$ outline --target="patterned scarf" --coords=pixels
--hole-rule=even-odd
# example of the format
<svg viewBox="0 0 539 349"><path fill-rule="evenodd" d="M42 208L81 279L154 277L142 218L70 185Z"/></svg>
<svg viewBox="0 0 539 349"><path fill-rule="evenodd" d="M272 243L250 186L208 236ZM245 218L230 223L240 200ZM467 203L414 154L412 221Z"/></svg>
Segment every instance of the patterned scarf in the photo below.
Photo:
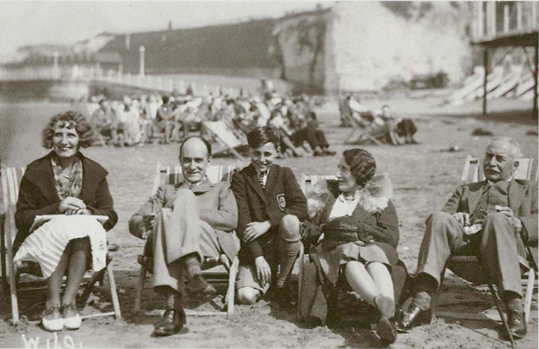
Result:
<svg viewBox="0 0 539 349"><path fill-rule="evenodd" d="M67 176L63 174L62 169L58 158L55 154L51 157L51 161L54 177L55 185L58 195L61 201L67 197L79 197L82 187L83 172L81 159L77 157L73 164L69 175Z"/></svg>

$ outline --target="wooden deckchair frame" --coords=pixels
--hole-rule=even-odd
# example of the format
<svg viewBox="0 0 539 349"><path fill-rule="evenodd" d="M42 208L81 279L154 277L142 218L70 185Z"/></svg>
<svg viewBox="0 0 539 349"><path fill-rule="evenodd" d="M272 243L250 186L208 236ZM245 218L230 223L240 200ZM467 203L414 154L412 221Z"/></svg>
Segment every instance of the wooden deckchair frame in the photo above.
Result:
<svg viewBox="0 0 539 349"><path fill-rule="evenodd" d="M227 292L225 296L225 301L227 305L227 312L203 312L191 311L187 312L188 315L195 316L227 315L229 318L233 316L234 312L235 286L235 282L239 266L239 260L236 255L228 271L228 281ZM154 195L161 184L171 184L180 182L182 179L182 171L181 166L164 166L158 161L156 168L152 192L150 197ZM140 312L141 306L142 294L144 287L146 276L149 269L149 261L154 257L146 255L151 252L145 246L143 254L138 256L138 261L141 266L137 287L134 310ZM229 165L227 166L212 166L208 167L206 174L209 180L215 183L221 181L231 181L232 175L239 167L235 165ZM210 275L207 271L203 271L203 275L220 276L222 273L213 273Z"/></svg>
<svg viewBox="0 0 539 349"><path fill-rule="evenodd" d="M206 128L208 130L216 137L217 141L225 147L240 161L244 161L243 157L235 148L240 146L245 145L242 141L238 140L234 132L230 130L227 126L225 122L222 121L208 122L207 121L202 123ZM228 134L223 134L223 132L228 132ZM225 136L229 138L230 139L226 139ZM231 139L233 143L230 142Z"/></svg>
<svg viewBox="0 0 539 349"><path fill-rule="evenodd" d="M357 113L359 116L359 113L353 111L350 117L352 124L352 129L347 137L344 142L346 144L357 144L364 141L369 141L377 145L382 145L384 144L371 134L370 134L366 128L362 126L358 120L354 117L353 113ZM350 140L357 134L359 135L354 138L356 140L352 141Z"/></svg>
<svg viewBox="0 0 539 349"><path fill-rule="evenodd" d="M461 179L462 183L468 183L481 181L485 180L480 159L468 155L466 159ZM522 275L523 277L522 283L526 288L524 300L524 305L525 321L529 322L533 292L534 288L537 288L536 273L533 266L529 265L527 272ZM431 306L431 312L434 314L437 308L439 295L444 279L446 269L452 265L458 263L462 263L479 264L482 269L481 262L477 256L451 256L447 262L441 274L440 283L435 295L432 297ZM533 159L524 158L519 160L519 167L514 174L514 179L530 179L533 171ZM487 283L492 297L495 302L498 312L506 330L509 334L512 345L514 347L514 341L512 336L508 330L508 326L498 299L499 298L491 282Z"/></svg>
<svg viewBox="0 0 539 349"><path fill-rule="evenodd" d="M5 217L5 221L1 231L2 249L2 279L3 285L9 283L12 312L12 320L15 325L20 319L18 303L18 286L23 286L18 283L18 274L22 271L17 269L13 262L13 242L17 232L15 224L15 214L19 191L19 185L26 168L19 168L7 167L1 169L1 179ZM115 316L115 318L121 318L121 313L112 266L110 264L111 258L107 255L107 263L105 268L99 272L93 274L86 287L81 298L86 302L90 294L92 286L101 279L106 271L109 283L111 295L114 311L88 315L82 315L81 318L85 318L105 316Z"/></svg>

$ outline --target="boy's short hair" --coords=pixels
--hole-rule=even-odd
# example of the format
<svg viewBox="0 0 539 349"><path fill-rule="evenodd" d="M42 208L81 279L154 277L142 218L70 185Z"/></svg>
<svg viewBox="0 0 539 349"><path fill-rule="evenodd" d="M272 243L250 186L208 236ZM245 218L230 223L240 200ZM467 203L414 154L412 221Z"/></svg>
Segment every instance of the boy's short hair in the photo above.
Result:
<svg viewBox="0 0 539 349"><path fill-rule="evenodd" d="M247 136L248 146L255 149L262 146L267 143L273 143L277 149L280 143L280 139L278 135L271 127L267 126L261 126L263 127L258 127L250 131Z"/></svg>

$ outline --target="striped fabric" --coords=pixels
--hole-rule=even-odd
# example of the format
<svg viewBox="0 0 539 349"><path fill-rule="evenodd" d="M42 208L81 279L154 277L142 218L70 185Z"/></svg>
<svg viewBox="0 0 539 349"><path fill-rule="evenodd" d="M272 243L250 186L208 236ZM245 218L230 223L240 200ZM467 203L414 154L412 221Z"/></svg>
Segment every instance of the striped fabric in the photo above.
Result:
<svg viewBox="0 0 539 349"><path fill-rule="evenodd" d="M482 163L480 159L468 155L466 159L461 180L462 184L477 182L485 180ZM533 159L529 158L523 158L519 160L519 166L516 171L514 175L514 179L531 179L533 170ZM536 172L535 178L537 178L537 174Z"/></svg>
<svg viewBox="0 0 539 349"><path fill-rule="evenodd" d="M1 168L2 197L4 214L6 214L5 227L5 242L7 247L10 249L17 233L15 226L14 216L15 214L19 191L20 182L25 172L26 167L18 168L11 167Z"/></svg>
<svg viewBox="0 0 539 349"><path fill-rule="evenodd" d="M302 174L301 177L299 184L301 189L304 193L306 193L308 188L313 185L319 182L324 181L335 181L337 180L336 175L308 175Z"/></svg>
<svg viewBox="0 0 539 349"><path fill-rule="evenodd" d="M163 184L167 184L172 185L178 183L180 183L183 179L181 166L178 165L174 166L162 166L158 162L158 171L156 171L156 177L154 180L154 184L152 192L152 195L156 193L159 186ZM222 181L231 181L233 175L240 167L236 165L222 165L220 166L209 166L207 170L206 175L211 182L216 183ZM165 173L164 180L161 180L161 173Z"/></svg>

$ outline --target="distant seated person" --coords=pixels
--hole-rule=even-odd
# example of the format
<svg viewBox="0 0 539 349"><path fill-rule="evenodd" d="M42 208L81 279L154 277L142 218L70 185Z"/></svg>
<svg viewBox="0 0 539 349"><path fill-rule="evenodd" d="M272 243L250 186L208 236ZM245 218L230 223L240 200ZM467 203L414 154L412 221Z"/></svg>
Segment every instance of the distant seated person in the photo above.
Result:
<svg viewBox="0 0 539 349"><path fill-rule="evenodd" d="M164 133L163 138L160 143L169 144L174 120L174 114L170 96L162 96L162 105L158 107L155 120L157 128L159 129L159 131Z"/></svg>
<svg viewBox="0 0 539 349"><path fill-rule="evenodd" d="M406 118L397 118L393 116L389 105L384 105L382 108L382 113L381 117L388 126L393 134L396 133L399 137L404 138L404 143L407 144L419 144L414 138L415 133L417 132L417 128L414 123L412 119ZM397 141L397 145L401 143L400 140L393 135L393 138Z"/></svg>
<svg viewBox="0 0 539 349"><path fill-rule="evenodd" d="M291 137L292 140L297 147L301 146L303 142L307 141L312 150L314 156L331 156L336 155L334 151L329 150L329 146L324 132L318 128L318 123L316 113L312 111L302 117L296 118L296 130Z"/></svg>
<svg viewBox="0 0 539 349"><path fill-rule="evenodd" d="M509 137L495 137L487 147L483 163L483 168L486 180L462 185L457 188L440 212L433 213L426 222L426 228L419 252L413 301L400 320L396 323L399 331L408 332L415 326L431 322L430 306L432 297L440 286L442 272L449 258L455 255L467 255L478 256L484 269L478 264L474 267L452 267L455 273L470 281L480 283L492 282L497 284L498 294L506 305L508 326L513 338L523 338L527 332L522 303L523 291L521 281L521 272L526 269L525 264L537 265L538 219L538 194L536 181L514 179L514 175L522 156L519 144Z"/></svg>
<svg viewBox="0 0 539 349"><path fill-rule="evenodd" d="M117 133L118 125L117 118L115 112L111 108L108 101L103 98L99 103L99 107L93 114L91 119L91 123L94 130L95 136L104 146L105 142L104 137L106 137L114 144L118 144L118 138Z"/></svg>
<svg viewBox="0 0 539 349"><path fill-rule="evenodd" d="M15 223L18 230L14 243L14 263L18 264L24 261L38 262L47 286L47 296L41 322L46 331L60 331L64 328L74 330L81 326L81 318L77 312L76 301L77 292L86 270L93 269L94 273L106 267L107 240L106 232L114 227L118 219L106 179L107 171L96 162L82 155L79 148L91 146L93 138L91 126L81 114L74 111L68 111L53 116L43 131L43 147L52 150L49 154L29 164L21 181L15 217ZM44 215L58 215L48 221L42 221L40 226L35 217ZM99 215L107 217L103 225L95 218L89 215ZM62 297L62 282L67 275L67 283Z"/></svg>
<svg viewBox="0 0 539 349"><path fill-rule="evenodd" d="M204 279L201 272L201 264L206 258L229 265L239 250L239 241L234 232L238 222L237 206L229 182L212 183L205 175L211 159L211 145L201 137L190 137L181 143L179 156L184 181L173 185L164 185L159 188L156 194L133 215L129 222L130 233L141 238L148 236L153 247L153 286L155 291L167 298L166 310L160 321L155 325L154 336L168 336L179 332L185 324L186 316L182 306L182 297L186 292L193 296L209 296L216 292L215 288Z"/></svg>

